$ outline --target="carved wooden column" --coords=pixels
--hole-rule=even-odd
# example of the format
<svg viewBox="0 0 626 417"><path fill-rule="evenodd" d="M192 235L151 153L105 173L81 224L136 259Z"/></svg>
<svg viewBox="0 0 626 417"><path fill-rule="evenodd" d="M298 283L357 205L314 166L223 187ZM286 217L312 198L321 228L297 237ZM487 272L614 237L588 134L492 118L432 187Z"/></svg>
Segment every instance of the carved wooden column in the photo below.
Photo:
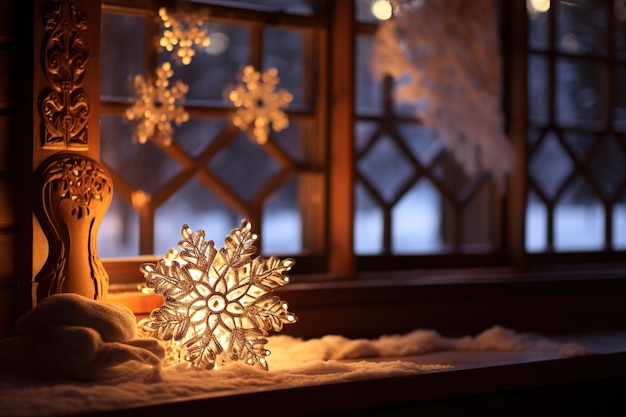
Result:
<svg viewBox="0 0 626 417"><path fill-rule="evenodd" d="M36 112L39 117L35 117L33 150L34 184L33 256L32 307L51 294L66 292L78 293L92 299L102 299L106 297L108 286L108 276L98 257L96 243L98 228L112 199L112 179L99 162L99 61L100 1L88 0L35 0L35 52L40 51L34 62L39 63L39 71L35 68L35 93ZM46 240L40 239L42 233Z"/></svg>
<svg viewBox="0 0 626 417"><path fill-rule="evenodd" d="M37 177L42 182L36 186L42 193L41 205L36 206L38 218L48 240L49 254L44 266L35 278L37 302L52 294L68 292L81 294L93 299L102 299L106 297L108 286L108 276L97 255L96 242L98 228L110 203L112 196L112 181L105 169L96 161L84 156L62 152L54 155L43 163Z"/></svg>

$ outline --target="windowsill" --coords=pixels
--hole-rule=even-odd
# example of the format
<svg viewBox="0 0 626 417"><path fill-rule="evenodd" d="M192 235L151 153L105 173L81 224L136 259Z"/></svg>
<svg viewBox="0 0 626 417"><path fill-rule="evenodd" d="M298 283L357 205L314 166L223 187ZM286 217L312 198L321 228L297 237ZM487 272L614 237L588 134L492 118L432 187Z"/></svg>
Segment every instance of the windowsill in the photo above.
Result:
<svg viewBox="0 0 626 417"><path fill-rule="evenodd" d="M290 304L290 310L300 317L299 322L286 328L284 332L293 336L309 338L338 333L347 337L377 337L382 334L403 333L419 328L434 329L451 336L460 336L481 331L496 324L522 331L531 331L546 334L559 334L626 329L626 269L590 267L586 269L544 269L526 273L519 273L505 269L490 269L459 272L378 272L353 280L323 280L299 282L299 276L292 276L292 283L276 292ZM108 300L128 305L140 319L162 304L161 296L141 294L136 284L112 286Z"/></svg>
<svg viewBox="0 0 626 417"><path fill-rule="evenodd" d="M264 388L245 388L162 403L157 399L150 405L95 414L99 416L192 415L200 412L226 412L230 415L250 415L253 407L262 410L274 409L277 414L293 416L330 415L406 415L417 412L436 412L438 416L451 412L461 415L523 415L546 415L558 412L562 415L572 412L577 415L592 415L585 412L594 411L593 415L603 415L603 409L598 407L624 406L621 400L626 384L626 332L571 335L560 339L570 342L577 342L598 353L570 358L560 358L556 354L543 352L445 351L400 359L420 364L452 364L450 369L423 372L408 376L368 379L346 382Z"/></svg>

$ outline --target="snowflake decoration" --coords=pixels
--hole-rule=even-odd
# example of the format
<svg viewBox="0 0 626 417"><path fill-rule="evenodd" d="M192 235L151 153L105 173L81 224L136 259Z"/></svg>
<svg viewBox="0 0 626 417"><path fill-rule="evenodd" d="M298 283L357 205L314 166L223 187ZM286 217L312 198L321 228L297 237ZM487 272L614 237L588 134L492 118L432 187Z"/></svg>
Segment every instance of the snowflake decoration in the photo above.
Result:
<svg viewBox="0 0 626 417"><path fill-rule="evenodd" d="M159 8L159 14L164 28L162 36L159 41L160 46L172 53L172 57L179 60L185 65L190 64L195 52L193 48L194 44L200 47L205 47L209 46L211 41L207 29L203 28L206 19L197 13L181 13L169 14L166 7Z"/></svg>
<svg viewBox="0 0 626 417"><path fill-rule="evenodd" d="M277 69L273 68L262 74L256 71L253 66L246 66L243 71L242 80L245 85L238 85L227 95L237 109L232 123L244 131L253 125L252 134L257 143L262 144L266 143L269 135L270 126L276 132L283 130L289 125L288 118L281 108L286 107L293 100L293 96L286 90L275 91L276 87L280 80Z"/></svg>
<svg viewBox="0 0 626 417"><path fill-rule="evenodd" d="M139 328L158 339L179 343L182 358L197 369L212 369L217 365L231 361L243 361L267 370L268 366L265 357L271 353L264 346L271 331L279 332L285 324L297 322L296 316L288 311L287 303L276 296L272 295L273 289L289 283L288 272L296 261L289 258L282 260L273 255L266 259L260 257L252 258L258 236L252 233L249 221L244 219L239 228L234 228L224 240L225 247L217 250L212 240L206 241L203 229L193 233L189 226L183 225L181 231L182 240L177 243L181 253L161 259L157 264L145 264L140 267L146 279L146 286L164 297L164 304L151 312L150 317L139 321ZM169 356L175 358L180 354L176 352Z"/></svg>
<svg viewBox="0 0 626 417"><path fill-rule="evenodd" d="M183 100L188 90L188 86L178 79L174 85L170 86L169 78L173 77L173 72L170 62L165 62L156 71L157 77L153 85L152 80L146 80L142 75L136 75L134 79L135 101L131 107L127 109L126 116L129 121L137 120L133 137L140 143L146 143L149 138L157 139L166 146L171 143L173 132L172 121L178 126L190 119L189 115L182 105L176 105L176 100Z"/></svg>

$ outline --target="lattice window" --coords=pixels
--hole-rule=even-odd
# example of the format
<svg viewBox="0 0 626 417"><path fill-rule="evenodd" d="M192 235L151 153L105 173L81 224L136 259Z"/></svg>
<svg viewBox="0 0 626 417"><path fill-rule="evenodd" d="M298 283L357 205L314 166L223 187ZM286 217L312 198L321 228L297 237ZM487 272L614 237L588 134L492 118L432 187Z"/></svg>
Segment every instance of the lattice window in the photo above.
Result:
<svg viewBox="0 0 626 417"><path fill-rule="evenodd" d="M449 151L445 149L434 131L426 128L416 116L416 107L405 104L400 105L394 98L394 81L390 78L379 81L374 78L368 68L372 38L377 26L370 11L371 2L357 0L355 12L359 22L356 54L355 107L355 150L356 154L355 211L355 252L361 256L446 254L463 255L493 253L499 249L498 213L501 209L501 199L488 175L467 176Z"/></svg>
<svg viewBox="0 0 626 417"><path fill-rule="evenodd" d="M112 205L100 229L99 250L102 257L165 254L183 223L188 223L194 229L203 229L218 241L247 217L264 240L259 243L259 250L303 256L320 254L324 235L324 115L317 106L325 91L320 85L321 61L316 54L321 25L316 2L296 2L265 2L266 8L255 7L249 9L187 3L196 10L206 12L211 17L205 27L213 41L206 49L198 49L190 64L183 65L171 59L170 52L156 48L161 27L156 10L104 7L102 27L102 50L101 157L114 177L115 193ZM190 87L183 104L191 119L174 129L174 141L168 146L154 139L144 144L133 141L131 125L124 116L132 95L132 77L136 74L150 76L159 64L171 60L174 74L170 81L181 80ZM240 75L245 65L253 65L259 72L276 67L280 78L280 88L287 89L294 97L288 109L289 127L281 132L272 132L267 143L261 146L232 124L233 108L224 93L240 82ZM262 233L265 227L273 233Z"/></svg>
<svg viewBox="0 0 626 417"><path fill-rule="evenodd" d="M570 1L551 1L549 9L533 8L534 2L529 2L528 113L527 155L528 195L526 214L526 247L529 252L614 251L626 249L626 90L626 7L623 1L586 0Z"/></svg>

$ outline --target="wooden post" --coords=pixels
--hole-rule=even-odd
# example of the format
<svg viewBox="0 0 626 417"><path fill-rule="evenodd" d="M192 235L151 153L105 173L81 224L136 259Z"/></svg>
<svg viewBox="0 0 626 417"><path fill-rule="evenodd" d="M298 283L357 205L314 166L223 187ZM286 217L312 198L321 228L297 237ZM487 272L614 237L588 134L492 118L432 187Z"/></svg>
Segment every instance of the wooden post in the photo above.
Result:
<svg viewBox="0 0 626 417"><path fill-rule="evenodd" d="M331 1L329 6L333 8L331 26L333 41L331 45L330 64L331 69L329 123L330 129L329 142L329 173L330 177L329 208L329 270L332 275L341 278L352 278L356 271L356 264L353 252L353 196L354 160L353 143L354 75L354 1Z"/></svg>
<svg viewBox="0 0 626 417"><path fill-rule="evenodd" d="M106 298L108 286L108 276L98 258L96 246L97 230L111 200L112 194L112 179L99 162L99 49L101 6L100 1L86 0L36 0L34 9L33 128L33 144L32 161L34 180L33 211L33 279L31 283L31 307L49 295L62 292L74 292L92 299Z"/></svg>

